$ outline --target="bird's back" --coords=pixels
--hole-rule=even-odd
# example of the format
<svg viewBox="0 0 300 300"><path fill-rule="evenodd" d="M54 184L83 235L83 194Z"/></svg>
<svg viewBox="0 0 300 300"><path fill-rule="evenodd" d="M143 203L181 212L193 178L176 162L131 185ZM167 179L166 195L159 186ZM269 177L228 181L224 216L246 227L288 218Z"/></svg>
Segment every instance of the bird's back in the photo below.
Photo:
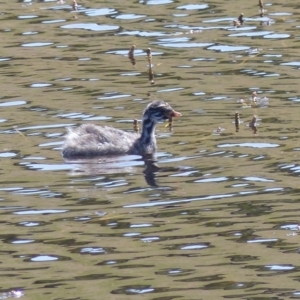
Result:
<svg viewBox="0 0 300 300"><path fill-rule="evenodd" d="M112 155L135 154L137 150L133 146L139 137L140 134L128 132L107 126L99 126L92 124L84 124L76 128L69 128L68 133L65 139L65 143L63 148L62 153L65 158L90 158L103 155Z"/></svg>

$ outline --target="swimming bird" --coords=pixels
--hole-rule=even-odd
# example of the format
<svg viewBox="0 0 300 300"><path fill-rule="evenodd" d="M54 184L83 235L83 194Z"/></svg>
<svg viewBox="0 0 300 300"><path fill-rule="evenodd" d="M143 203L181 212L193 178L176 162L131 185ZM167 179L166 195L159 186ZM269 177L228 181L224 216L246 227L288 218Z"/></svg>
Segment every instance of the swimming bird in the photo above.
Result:
<svg viewBox="0 0 300 300"><path fill-rule="evenodd" d="M93 124L84 124L76 128L67 128L68 132L66 136L62 151L62 154L65 159L81 159L94 158L100 156L105 156L132 154L144 156L153 155L157 149L155 134L156 123L167 120L173 117L181 117L180 113L175 111L168 103L159 100L155 100L147 106L143 114L141 134L125 131L108 126L100 126Z"/></svg>

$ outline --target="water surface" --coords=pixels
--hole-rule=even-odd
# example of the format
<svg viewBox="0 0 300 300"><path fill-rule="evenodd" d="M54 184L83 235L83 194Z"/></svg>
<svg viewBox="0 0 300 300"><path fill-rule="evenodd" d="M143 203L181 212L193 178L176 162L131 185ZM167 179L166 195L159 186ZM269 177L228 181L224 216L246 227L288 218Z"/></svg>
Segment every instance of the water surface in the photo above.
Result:
<svg viewBox="0 0 300 300"><path fill-rule="evenodd" d="M298 82L300 61L297 40L299 26L297 1L266 2L263 17L256 2L196 2L160 0L142 1L84 1L78 3L78 11L73 11L71 1L24 1L2 3L1 14L2 26L0 31L3 45L0 60L1 91L0 98L1 121L0 152L2 182L0 186L2 279L0 299L22 297L30 299L100 299L141 299L300 299L299 248L299 123L298 108L300 93ZM157 128L159 151L157 155L159 169L142 161L139 156L109 157L88 161L65 162L60 154L66 127L92 122L132 131L132 119L140 119L145 106L154 99L165 100L183 114L182 118L174 120L173 133L162 123ZM151 47L154 84L149 81L146 51ZM233 22L243 11L245 21L242 27L234 27ZM131 45L136 45L134 60L130 60L127 55ZM249 126L254 114L256 118L257 133ZM239 129L235 125L235 111L240 115ZM257 92L257 101L252 101L252 92Z"/></svg>

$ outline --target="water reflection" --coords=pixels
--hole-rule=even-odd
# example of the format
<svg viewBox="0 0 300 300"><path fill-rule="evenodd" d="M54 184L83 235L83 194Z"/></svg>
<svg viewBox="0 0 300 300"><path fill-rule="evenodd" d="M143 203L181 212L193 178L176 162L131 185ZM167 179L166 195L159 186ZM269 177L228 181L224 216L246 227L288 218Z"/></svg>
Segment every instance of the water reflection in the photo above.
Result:
<svg viewBox="0 0 300 300"><path fill-rule="evenodd" d="M137 172L136 167L144 165L143 173L145 178L146 183L150 186L158 186L156 178L157 173L160 169L156 158L152 157L141 158L137 156L129 156L124 157L108 157L97 159L75 160L67 160L65 165L61 165L56 166L50 165L49 166L40 164L32 164L30 163L26 165L31 169L47 170L56 168L56 170L70 170L72 175L99 175Z"/></svg>
<svg viewBox="0 0 300 300"><path fill-rule="evenodd" d="M225 1L202 3L167 0L111 1L105 4L95 1L77 1L37 0L19 0L14 2L3 2L1 11L3 44L1 56L0 143L1 174L0 199L2 255L0 300L26 295L30 299L93 299L116 297L159 299L209 299L233 298L240 299L278 299L299 298L299 183L298 107L300 100L298 88L299 55L297 47L299 5L296 1L266 2L240 0L237 5ZM102 160L65 162L60 154L65 127L91 122L132 130L132 120L139 116L145 104L159 98L175 104L185 117L173 123L176 133L172 137L165 124L159 124L156 133L159 139L164 139L156 159L131 156ZM257 134L248 126L256 115ZM151 47L152 62L147 61L146 50ZM131 45L136 45L133 55L127 56ZM257 92L255 102L251 96L253 91ZM241 23L234 26L234 19ZM242 13L242 21L236 18Z"/></svg>

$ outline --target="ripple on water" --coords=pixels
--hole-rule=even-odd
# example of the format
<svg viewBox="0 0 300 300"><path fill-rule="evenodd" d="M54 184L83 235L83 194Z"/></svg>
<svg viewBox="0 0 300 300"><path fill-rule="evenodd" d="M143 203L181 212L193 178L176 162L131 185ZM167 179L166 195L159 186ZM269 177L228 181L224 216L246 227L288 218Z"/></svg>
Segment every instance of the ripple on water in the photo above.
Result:
<svg viewBox="0 0 300 300"><path fill-rule="evenodd" d="M35 240L21 239L17 239L19 240L14 240L10 243L15 244L27 244L35 242Z"/></svg>
<svg viewBox="0 0 300 300"><path fill-rule="evenodd" d="M273 243L278 242L278 239L276 238L257 238L252 240L248 240L245 242L250 243Z"/></svg>
<svg viewBox="0 0 300 300"><path fill-rule="evenodd" d="M277 77L281 75L278 73L268 73L264 71L259 71L251 69L247 69L245 70L241 70L241 73L245 73L250 75L253 76L270 77ZM265 103L261 103L261 104L266 105L268 104L268 101L265 101ZM266 100L268 100L267 97Z"/></svg>
<svg viewBox="0 0 300 300"><path fill-rule="evenodd" d="M177 43L171 43L173 42L167 43L162 43L158 42L157 44L159 44L161 46L175 48L201 48L208 47L214 44L211 43L188 43L190 42L184 43L181 42Z"/></svg>
<svg viewBox="0 0 300 300"><path fill-rule="evenodd" d="M209 247L209 243L205 244L192 244L184 245L179 248L182 250L194 250L205 249Z"/></svg>
<svg viewBox="0 0 300 300"><path fill-rule="evenodd" d="M116 99L129 97L132 95L128 94L123 94L116 92L108 92L104 94L105 95L101 97L97 97L98 100L105 100Z"/></svg>
<svg viewBox="0 0 300 300"><path fill-rule="evenodd" d="M176 9L189 10L203 10L209 8L209 5L207 4L189 4L185 5L176 7Z"/></svg>
<svg viewBox="0 0 300 300"><path fill-rule="evenodd" d="M132 286L126 286L112 291L111 293L113 294L117 294L132 295L143 294L157 292L162 292L165 290L166 292L168 288L163 289L161 288L155 288L155 290L152 286L138 285L134 285Z"/></svg>
<svg viewBox="0 0 300 300"><path fill-rule="evenodd" d="M300 66L300 62L296 61L293 61L289 62L282 63L279 65L288 66L297 67L299 70Z"/></svg>
<svg viewBox="0 0 300 300"><path fill-rule="evenodd" d="M24 166L28 169L30 170L45 171L67 171L75 169L73 168L75 167L70 164L44 164L34 163L28 162L30 163L20 163L20 165ZM47 146L49 146L48 144Z"/></svg>
<svg viewBox="0 0 300 300"><path fill-rule="evenodd" d="M298 231L300 228L299 229L299 224L286 224L278 226L281 228L279 229L289 230Z"/></svg>
<svg viewBox="0 0 300 300"><path fill-rule="evenodd" d="M264 268L270 271L281 271L279 272L285 271L289 271L294 270L297 268L293 265L267 265L265 266L264 267Z"/></svg>
<svg viewBox="0 0 300 300"><path fill-rule="evenodd" d="M138 76L142 74L143 73L137 72L129 72L131 73L127 72L129 73L121 73L120 76Z"/></svg>
<svg viewBox="0 0 300 300"><path fill-rule="evenodd" d="M242 178L243 180L257 182L274 182L275 180L265 178L253 176L250 176Z"/></svg>
<svg viewBox="0 0 300 300"><path fill-rule="evenodd" d="M118 30L119 28L119 26L113 25L109 25L103 24L105 25L100 25L96 23L76 23L74 24L70 24L61 26L61 28L68 29L81 29L95 31L105 31Z"/></svg>
<svg viewBox="0 0 300 300"><path fill-rule="evenodd" d="M241 27L231 27L226 30L230 31L234 31L238 32L243 31L253 30L257 28L256 26L245 26ZM231 36L236 36L234 35L228 35Z"/></svg>
<svg viewBox="0 0 300 300"><path fill-rule="evenodd" d="M174 36L176 37L166 38L162 38L158 39L159 43L181 43L185 42L183 43L188 43L190 39L189 37L185 37L179 36L178 37Z"/></svg>
<svg viewBox="0 0 300 300"><path fill-rule="evenodd" d="M248 142L250 143L232 143L220 144L216 147L221 147L219 148L226 147L243 147L260 148L273 148L281 146L279 144L271 143L266 143L256 142L252 143Z"/></svg>
<svg viewBox="0 0 300 300"><path fill-rule="evenodd" d="M104 248L100 247L86 247L82 248L75 252L78 252L82 254L91 254L93 255L98 254L105 254L110 253L113 251L108 251Z"/></svg>
<svg viewBox="0 0 300 300"><path fill-rule="evenodd" d="M260 31L258 32L241 32L228 35L230 37L252 37L265 36L270 35L274 33L274 31Z"/></svg>
<svg viewBox="0 0 300 300"><path fill-rule="evenodd" d="M44 24L48 24L57 23L66 22L66 20L64 19L56 19L54 20L48 20L41 22Z"/></svg>
<svg viewBox="0 0 300 300"><path fill-rule="evenodd" d="M128 49L124 50L111 50L104 52L107 54L112 54L119 55L128 56ZM135 49L134 56L138 56L145 55L146 51L138 49ZM156 55L160 55L164 53L162 52L151 51L152 56Z"/></svg>
<svg viewBox="0 0 300 300"><path fill-rule="evenodd" d="M264 36L265 39L285 39L290 37L292 35L288 34L283 34L275 33L273 34L272 34Z"/></svg>
<svg viewBox="0 0 300 300"><path fill-rule="evenodd" d="M100 16L116 14L118 13L118 11L114 9L108 8L102 8L100 9L87 9L83 12L88 16L92 16L90 17L96 16Z"/></svg>
<svg viewBox="0 0 300 300"><path fill-rule="evenodd" d="M159 275L163 275L176 276L189 275L195 272L195 270L193 269L185 269L177 268L174 268L170 269L164 269L160 271L159 271L155 273Z"/></svg>
<svg viewBox="0 0 300 300"><path fill-rule="evenodd" d="M42 9L57 10L70 10L71 8L71 6L69 5L57 5L59 6L46 7ZM50 1L45 0L44 2L48 2ZM50 2L54 2L56 1L52 1Z"/></svg>
<svg viewBox="0 0 300 300"><path fill-rule="evenodd" d="M300 98L298 97L291 97L287 99L290 100L294 102L300 102Z"/></svg>
<svg viewBox="0 0 300 300"><path fill-rule="evenodd" d="M29 19L38 18L38 16L36 15L22 15L17 17L19 18L17 19Z"/></svg>
<svg viewBox="0 0 300 300"><path fill-rule="evenodd" d="M230 179L227 177L217 177L213 178L205 178L193 181L196 183L203 183L218 182L228 181Z"/></svg>
<svg viewBox="0 0 300 300"><path fill-rule="evenodd" d="M140 3L144 3L143 2L147 5L158 5L169 4L175 2L172 0L144 0L146 1L141 0L142 2Z"/></svg>
<svg viewBox="0 0 300 300"><path fill-rule="evenodd" d="M206 20L201 21L204 23L214 23L223 22L227 23L232 22L233 19L228 17L226 17L224 18L212 19ZM232 27L233 26L229 27L232 28Z"/></svg>
<svg viewBox="0 0 300 300"><path fill-rule="evenodd" d="M145 15L129 14L119 14L121 15L113 16L115 19L128 20L133 20L148 17Z"/></svg>
<svg viewBox="0 0 300 300"><path fill-rule="evenodd" d="M215 45L207 48L208 50L212 50L220 52L228 52L243 51L248 49L251 47L243 46L238 46L222 45Z"/></svg>
<svg viewBox="0 0 300 300"><path fill-rule="evenodd" d="M27 32L23 32L22 35L32 35L39 34L39 32L37 31L29 31Z"/></svg>
<svg viewBox="0 0 300 300"><path fill-rule="evenodd" d="M62 210L56 209L58 210L50 209L46 209L42 210L27 210L17 211L12 214L21 215L32 215L49 214L56 214L65 213L69 211L67 210Z"/></svg>
<svg viewBox="0 0 300 300"><path fill-rule="evenodd" d="M52 84L48 83L34 83L30 85L30 87L35 88L40 88L45 87L52 86Z"/></svg>
<svg viewBox="0 0 300 300"><path fill-rule="evenodd" d="M17 224L18 226L29 227L44 226L50 224L45 222L40 222L34 221L36 222L30 221L22 221L24 222L20 222Z"/></svg>
<svg viewBox="0 0 300 300"><path fill-rule="evenodd" d="M269 15L272 16L287 16L292 15L292 13L286 12L270 12Z"/></svg>
<svg viewBox="0 0 300 300"><path fill-rule="evenodd" d="M63 128L75 125L73 124L52 124L50 125L39 125L35 126L21 127L17 129L20 131L35 130L50 129L59 128Z"/></svg>
<svg viewBox="0 0 300 300"><path fill-rule="evenodd" d="M60 261L64 261L71 260L71 258L63 256L51 255L23 255L25 256L20 256L20 258L25 258L24 261L27 262L43 262Z"/></svg>
<svg viewBox="0 0 300 300"><path fill-rule="evenodd" d="M105 116L101 116L89 115L81 113L68 113L64 114L60 114L56 115L56 117L63 118L72 119L89 120L108 120L113 118L111 117Z"/></svg>
<svg viewBox="0 0 300 300"><path fill-rule="evenodd" d="M172 92L183 90L185 88L179 87L176 87L172 88L160 90L157 90L157 93L161 93Z"/></svg>
<svg viewBox="0 0 300 300"><path fill-rule="evenodd" d="M23 47L42 47L51 45L55 44L52 42L36 42L32 43L26 43L20 45Z"/></svg>
<svg viewBox="0 0 300 300"><path fill-rule="evenodd" d="M136 31L123 31L116 34L119 35L123 35L134 36L149 37L153 37L164 36L169 35L165 32L155 31L148 32L144 31L140 31L134 30ZM127 52L128 54L128 51Z"/></svg>
<svg viewBox="0 0 300 300"><path fill-rule="evenodd" d="M1 152L0 154L0 158L10 158L15 157L19 154L12 152Z"/></svg>
<svg viewBox="0 0 300 300"><path fill-rule="evenodd" d="M157 241L161 240L159 239L161 238L154 236L156 237L151 236L153 237L149 237L141 238L140 240L145 243L149 243Z"/></svg>
<svg viewBox="0 0 300 300"><path fill-rule="evenodd" d="M27 104L27 101L23 100L12 100L14 101L0 102L0 107L18 106L21 105Z"/></svg>

